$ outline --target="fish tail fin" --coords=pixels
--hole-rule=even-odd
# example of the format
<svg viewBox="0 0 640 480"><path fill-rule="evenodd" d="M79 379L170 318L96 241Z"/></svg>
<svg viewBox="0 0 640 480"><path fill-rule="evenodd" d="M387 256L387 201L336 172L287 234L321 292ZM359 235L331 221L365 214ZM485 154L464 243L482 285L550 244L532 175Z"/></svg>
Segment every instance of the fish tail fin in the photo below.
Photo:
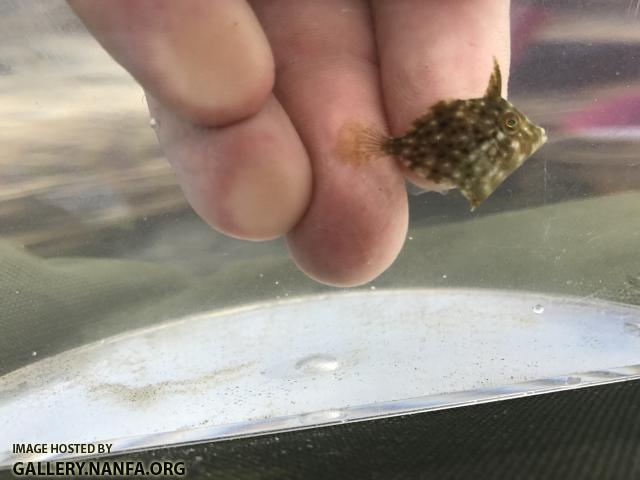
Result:
<svg viewBox="0 0 640 480"><path fill-rule="evenodd" d="M373 127L362 125L356 122L347 122L341 129L338 136L337 151L338 157L344 162L357 165L361 165L386 155L385 146L388 139L383 133Z"/></svg>

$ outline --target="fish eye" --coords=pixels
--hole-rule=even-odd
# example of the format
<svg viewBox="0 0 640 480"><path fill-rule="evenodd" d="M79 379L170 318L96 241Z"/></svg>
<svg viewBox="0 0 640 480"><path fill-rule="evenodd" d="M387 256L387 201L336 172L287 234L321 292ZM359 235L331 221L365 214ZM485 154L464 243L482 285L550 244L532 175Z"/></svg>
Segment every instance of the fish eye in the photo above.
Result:
<svg viewBox="0 0 640 480"><path fill-rule="evenodd" d="M507 129L512 130L514 130L519 124L519 120L518 118L515 114L511 113L505 116L504 121L504 125Z"/></svg>

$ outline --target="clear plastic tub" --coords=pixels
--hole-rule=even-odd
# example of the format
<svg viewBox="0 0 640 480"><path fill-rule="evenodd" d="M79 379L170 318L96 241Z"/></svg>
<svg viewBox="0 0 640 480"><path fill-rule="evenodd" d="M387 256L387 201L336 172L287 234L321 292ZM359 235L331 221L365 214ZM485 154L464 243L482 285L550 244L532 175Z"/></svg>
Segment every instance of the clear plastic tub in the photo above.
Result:
<svg viewBox="0 0 640 480"><path fill-rule="evenodd" d="M200 440L209 440L436 409L632 379L640 376L640 147L640 65L634 58L640 38L638 11L633 2L514 2L512 9L512 59L509 98L547 131L549 142L472 214L459 192L410 194L410 228L402 253L389 270L369 284L354 290L325 287L304 276L292 263L282 240L254 243L230 239L210 229L188 206L154 138L141 89L98 45L62 1L0 3L0 425L0 463L6 466L15 460L7 447L17 442L112 442L117 451Z"/></svg>

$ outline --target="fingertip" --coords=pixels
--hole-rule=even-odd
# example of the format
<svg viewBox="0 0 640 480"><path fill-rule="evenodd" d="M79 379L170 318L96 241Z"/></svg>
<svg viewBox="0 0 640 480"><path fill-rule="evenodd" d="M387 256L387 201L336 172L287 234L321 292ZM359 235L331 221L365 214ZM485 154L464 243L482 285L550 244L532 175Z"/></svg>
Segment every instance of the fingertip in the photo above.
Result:
<svg viewBox="0 0 640 480"><path fill-rule="evenodd" d="M314 280L329 285L343 287L353 287L369 282L385 271L394 261L402 249L408 228L408 205L402 181L393 168L380 166L377 171L371 171L373 178L365 185L356 185L362 179L348 168L341 174L337 171L333 173L335 179L332 185L323 182L318 184L312 204L300 223L287 236L287 243L291 256L302 271Z"/></svg>
<svg viewBox="0 0 640 480"><path fill-rule="evenodd" d="M69 0L70 5L104 48L150 92L162 103L193 123L210 126L222 126L236 122L255 114L263 107L274 85L274 60L267 38L251 7L243 0L212 1L208 0L135 0L112 0L108 2Z"/></svg>
<svg viewBox="0 0 640 480"><path fill-rule="evenodd" d="M178 114L196 124L214 127L221 127L241 121L258 113L264 106L273 88L274 82L274 76L273 65L258 62L252 63L248 62L237 68L239 77L247 72L252 72L250 79L242 84L236 84L221 82L217 90L217 95L206 98L202 98L186 93L168 91L166 97L166 103L174 107Z"/></svg>
<svg viewBox="0 0 640 480"><path fill-rule="evenodd" d="M472 98L482 96L486 90L495 56L499 62L504 79L503 92L505 96L509 62L509 3L501 0L470 0L455 2L425 2L421 0L400 0L392 2L373 0L374 16L380 56L383 91L391 132L396 135L403 133L415 119L423 115L434 104L441 99Z"/></svg>
<svg viewBox="0 0 640 480"><path fill-rule="evenodd" d="M155 89L155 96L190 121L206 126L219 127L237 122L256 114L262 109L274 86L275 70L271 49L263 32L252 12L245 12L245 23L233 22L229 25L220 25L218 34L212 38L192 38L180 43L171 38L172 44L158 50L156 62L152 66L158 70L148 72L149 81Z"/></svg>
<svg viewBox="0 0 640 480"><path fill-rule="evenodd" d="M174 169L187 199L198 215L216 230L234 238L257 241L273 239L290 231L303 215L310 200L312 186L310 165L304 147L285 113L273 95L259 113L244 121L220 129L198 127L177 116L148 95L150 111L156 120L156 130L161 146Z"/></svg>
<svg viewBox="0 0 640 480"><path fill-rule="evenodd" d="M229 236L242 240L261 241L274 239L289 232L301 218L308 204L311 192L311 182L309 172L303 165L293 162L288 166L279 162L274 165L254 160L252 169L239 168L237 177L224 180L227 185L218 188L214 199L200 203L199 213L211 226ZM221 195L226 190L226 194Z"/></svg>
<svg viewBox="0 0 640 480"><path fill-rule="evenodd" d="M375 279L391 266L402 249L407 230L407 223L394 225L394 231L387 235L362 237L358 245L340 244L340 239L345 240L354 239L351 235L340 232L333 235L333 242L329 242L325 245L314 244L303 232L294 230L287 237L287 243L291 257L301 271L314 280L327 285L337 287L356 287L367 283ZM318 237L329 240L329 237L321 233ZM361 248L360 252L355 250Z"/></svg>

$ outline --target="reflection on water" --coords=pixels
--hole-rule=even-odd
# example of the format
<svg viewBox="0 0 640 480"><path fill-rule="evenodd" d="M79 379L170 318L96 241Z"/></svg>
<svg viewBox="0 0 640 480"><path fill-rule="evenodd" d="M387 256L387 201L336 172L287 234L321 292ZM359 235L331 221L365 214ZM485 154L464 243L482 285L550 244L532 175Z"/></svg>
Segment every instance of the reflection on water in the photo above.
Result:
<svg viewBox="0 0 640 480"><path fill-rule="evenodd" d="M303 277L288 261L282 241L259 244L230 240L209 230L190 210L157 146L140 88L93 41L61 0L0 3L0 223L3 304L10 306L4 317L31 328L59 315L57 327L83 328L82 339L112 333L125 324L130 327L212 307L294 295L327 289ZM432 193L411 196L411 240L394 266L371 286L506 288L571 294L640 304L639 228L631 223L640 213L640 63L636 57L640 40L640 18L630 1L515 1L513 8L513 51L510 96L532 119L546 128L550 142L514 175L474 214L470 214L463 197L456 192L445 196ZM24 353L47 351L47 338ZM97 258L128 260L100 262ZM101 325L86 327L89 319Z"/></svg>

